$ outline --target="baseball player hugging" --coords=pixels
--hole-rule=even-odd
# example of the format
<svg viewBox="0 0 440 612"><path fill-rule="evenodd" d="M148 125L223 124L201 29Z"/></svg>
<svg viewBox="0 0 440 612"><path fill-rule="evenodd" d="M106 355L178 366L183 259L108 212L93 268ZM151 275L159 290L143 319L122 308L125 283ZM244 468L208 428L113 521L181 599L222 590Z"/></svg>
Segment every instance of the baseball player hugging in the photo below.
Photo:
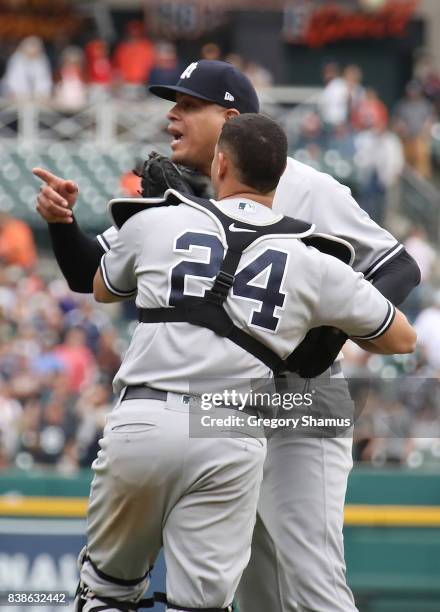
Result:
<svg viewBox="0 0 440 612"><path fill-rule="evenodd" d="M235 590L240 612L356 612L355 602L346 581L342 527L347 479L352 466L350 426L329 435L289 436L279 427L266 441L252 436L211 440L189 437L187 425L191 379L262 379L283 371L283 391L311 393L323 417L337 414L351 401L338 353L349 335L370 352L407 352L415 342L404 318L395 309L418 283L421 275L414 260L391 234L373 222L351 197L350 190L328 176L289 157L282 131L259 113L258 97L248 78L229 63L211 60L192 61L175 86L151 86L150 93L174 102L168 115L172 160L152 155L142 170L142 199L112 203L114 225L94 239L83 233L72 214L79 187L38 167L34 172L43 182L36 208L48 224L53 250L63 273L73 291L94 292L100 300L136 298L140 321L114 384L122 398L110 417L96 462L89 512L88 548L83 557L77 607L134 610L148 582L148 572L162 544L167 562L167 596L172 610L227 609ZM267 453L253 534L254 513L265 449ZM217 200L210 200L204 187L211 177ZM224 406L235 417L235 407Z"/></svg>
<svg viewBox="0 0 440 612"><path fill-rule="evenodd" d="M201 399L190 392L192 379L266 379L289 367L289 357L311 327L330 325L385 352L412 351L416 335L406 320L374 286L337 258L309 247L302 241L313 237L313 225L272 212L273 194L286 165L287 139L277 123L258 114L243 114L225 122L217 143L210 173L217 200L190 197L170 188L161 199L113 200L109 206L119 237L103 258L94 279L94 295L98 301L111 302L135 296L140 320L113 385L120 398L107 420L94 470L88 513L87 545L80 555L80 581L76 601L76 610L133 610L152 604L154 600L142 600L157 553L163 547L167 570L167 596L156 594L155 601L166 601L168 610L221 612L231 610L233 597L249 558L267 442L257 433L244 435L231 419L230 435L214 438L189 436L189 416ZM235 405L229 402L220 407L223 417L236 416Z"/></svg>

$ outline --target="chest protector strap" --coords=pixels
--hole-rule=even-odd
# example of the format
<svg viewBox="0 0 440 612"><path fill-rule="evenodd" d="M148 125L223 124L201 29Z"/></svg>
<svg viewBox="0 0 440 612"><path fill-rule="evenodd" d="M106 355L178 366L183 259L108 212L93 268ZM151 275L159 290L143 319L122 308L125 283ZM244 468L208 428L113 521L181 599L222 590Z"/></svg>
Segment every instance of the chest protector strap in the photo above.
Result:
<svg viewBox="0 0 440 612"><path fill-rule="evenodd" d="M243 251L265 236L286 236L300 239L308 245L314 246L321 251L334 255L350 264L353 254L350 245L343 241L314 233L314 228L312 224L285 216L273 223L265 225L256 225L236 220L225 214L209 200L194 197L188 198L170 190L160 202L150 202L149 206L175 205L184 202L203 210L221 225L227 246L226 252L212 288L205 291L204 297L184 297L176 307L155 308L138 308L139 321L143 323L184 322L207 328L220 336L227 338L254 356L275 372L289 370L289 358L285 361L280 358L272 349L236 325L223 307L225 301L234 283L236 273ZM119 210L122 214L127 215L127 203L119 208L114 206L112 212L115 219ZM139 208L134 207L134 212L138 212Z"/></svg>

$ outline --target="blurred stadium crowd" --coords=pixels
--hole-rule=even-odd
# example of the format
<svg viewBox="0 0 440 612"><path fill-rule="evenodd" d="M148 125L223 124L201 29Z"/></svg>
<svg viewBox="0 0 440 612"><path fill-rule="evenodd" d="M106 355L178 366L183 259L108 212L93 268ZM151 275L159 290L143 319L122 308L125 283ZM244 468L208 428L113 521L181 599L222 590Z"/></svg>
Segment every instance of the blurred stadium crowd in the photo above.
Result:
<svg viewBox="0 0 440 612"><path fill-rule="evenodd" d="M429 53L421 51L414 60L412 80L407 83L403 97L391 110L386 107L377 91L364 82L361 68L354 64L342 66L330 60L322 67L322 89L319 95L291 113L284 113L283 123L289 135L291 153L299 160L329 172L355 189L355 194L361 206L379 223L385 223L389 190L397 183L406 162L422 179L432 179L432 158L440 152L440 128L438 124L440 107L440 75ZM139 102L146 99L148 86L156 83L171 84L176 82L184 67L179 60L175 44L168 41L153 41L146 35L144 22L134 19L126 24L124 37L110 47L104 39L96 36L79 46L63 38L47 47L35 36L26 37L14 48L0 47L0 102L11 103L30 101L55 109L67 117L78 113L87 106L108 101ZM224 59L236 65L247 75L260 92L274 84L273 75L264 67L234 52L225 54L215 42L208 42L199 48L199 57L207 59ZM280 110L272 106L271 110L276 114Z"/></svg>
<svg viewBox="0 0 440 612"><path fill-rule="evenodd" d="M0 272L0 468L14 467L25 470L37 467L51 468L67 474L89 467L97 452L106 413L111 409L114 399L111 383L126 347L127 334L135 324L129 304L104 307L94 302L92 296L72 293L47 260L37 260L29 228L23 223L3 214L0 218L0 249L3 265ZM391 463L418 467L423 464L440 461L439 426L440 390L438 380L440 369L440 292L436 292L433 305L427 308L412 305L419 337L419 350L416 355L401 357L371 356L349 342L344 350L344 370L356 388L368 389L367 400L363 399L355 431L355 460L380 465ZM14 237L20 236L20 251L1 242L4 228L15 224ZM431 290L427 268L421 291ZM406 242L409 247L421 238L413 237ZM422 240L418 245L422 252L426 246Z"/></svg>
<svg viewBox="0 0 440 612"><path fill-rule="evenodd" d="M103 427L105 415L113 403L111 381L119 366L122 349L117 330L109 315L109 310L98 309L91 296L70 293L62 279L45 280L40 273L17 266L9 266L1 269L0 296L0 467L15 466L24 470L39 466L55 467L66 473L74 472L80 467L89 467L97 451L97 443Z"/></svg>
<svg viewBox="0 0 440 612"><path fill-rule="evenodd" d="M81 46L72 44L64 39L46 48L39 37L30 36L22 40L15 49L2 49L0 61L1 81L0 95L4 98L17 101L30 100L49 102L61 110L73 112L78 111L88 103L101 102L111 98L126 100L141 100L146 96L148 84L175 84L185 66L179 60L175 44L168 41L152 41L146 36L144 22L134 19L126 24L124 37L110 46L103 38L93 37ZM240 66L257 88L272 85L271 73L254 62L245 60L234 52L222 58L222 51L216 43L208 42L200 48L200 57L206 59L224 59Z"/></svg>
<svg viewBox="0 0 440 612"><path fill-rule="evenodd" d="M429 53L420 53L415 63L412 80L407 83L404 95L392 109L388 109L375 89L363 83L362 68L352 63L342 68L335 62L330 61L324 65L322 74L323 88L313 108L305 106L297 123L289 130L291 143L296 158L323 170L337 175L342 182L352 183L358 203L380 224L386 222L387 206L390 190L397 184L406 164L422 179L431 179L433 175L432 160L432 145L440 108L440 75L436 71Z"/></svg>
<svg viewBox="0 0 440 612"><path fill-rule="evenodd" d="M89 467L97 451L105 416L114 399L111 384L126 346L127 323L133 320L128 306L101 307L91 297L72 293L52 263L36 249L30 226L8 213L0 213L0 468L15 467L26 470L39 465L71 474L83 467ZM395 108L387 109L377 92L364 83L359 65L339 66L331 60L323 68L322 90L318 98L286 115L292 154L299 160L335 174L340 181L351 185L352 171L346 160L354 161L356 169L355 196L362 207L379 223L388 223L390 191L397 183L406 163L425 181L433 178L431 143L440 108L440 76L427 53L421 53L415 61L413 77ZM439 426L439 391L436 382L440 372L440 293L437 287L439 255L421 227L407 227L401 238L422 269L422 283L403 307L409 318L416 323L419 340L418 354L402 358L371 356L350 342L346 345L344 371L353 380L374 380L355 432L355 460L381 465L393 462L417 467L428 460L440 461ZM126 36L110 49L103 39L93 39L81 47L65 42L48 53L39 38L30 37L1 55L0 96L5 102L33 101L52 105L68 115L90 104L112 99L139 101L147 96L147 84L176 82L182 70L174 44L167 42L153 42L145 35L142 22L128 22ZM216 43L207 43L200 51L201 58L229 60L245 71L260 91L273 83L272 75L264 68L233 53L225 58ZM136 182L128 180L121 187L128 194L137 188ZM388 381L397 379L406 374L405 384L390 385Z"/></svg>

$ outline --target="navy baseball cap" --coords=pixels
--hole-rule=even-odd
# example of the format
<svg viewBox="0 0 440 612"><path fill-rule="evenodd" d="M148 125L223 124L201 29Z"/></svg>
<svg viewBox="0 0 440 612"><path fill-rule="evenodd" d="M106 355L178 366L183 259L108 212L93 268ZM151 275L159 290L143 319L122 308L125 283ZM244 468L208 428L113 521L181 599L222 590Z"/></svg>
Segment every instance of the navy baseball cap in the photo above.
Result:
<svg viewBox="0 0 440 612"><path fill-rule="evenodd" d="M190 64L182 73L176 86L160 85L149 86L149 91L160 98L175 101L177 93L186 94L204 100L215 103L226 108L234 108L243 113L259 113L259 101L255 90L249 79L239 70L230 63L216 60L200 60Z"/></svg>

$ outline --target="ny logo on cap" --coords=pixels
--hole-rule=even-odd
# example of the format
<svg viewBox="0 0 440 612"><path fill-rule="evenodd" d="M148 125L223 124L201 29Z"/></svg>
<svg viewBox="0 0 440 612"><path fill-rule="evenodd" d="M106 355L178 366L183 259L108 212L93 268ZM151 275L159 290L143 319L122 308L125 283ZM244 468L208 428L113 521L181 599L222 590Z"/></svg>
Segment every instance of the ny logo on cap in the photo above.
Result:
<svg viewBox="0 0 440 612"><path fill-rule="evenodd" d="M181 75L180 79L190 78L194 70L197 68L198 64L197 62L193 62L187 67Z"/></svg>
<svg viewBox="0 0 440 612"><path fill-rule="evenodd" d="M224 99L228 101L235 101L234 95L233 97L232 94L227 91L225 94Z"/></svg>

